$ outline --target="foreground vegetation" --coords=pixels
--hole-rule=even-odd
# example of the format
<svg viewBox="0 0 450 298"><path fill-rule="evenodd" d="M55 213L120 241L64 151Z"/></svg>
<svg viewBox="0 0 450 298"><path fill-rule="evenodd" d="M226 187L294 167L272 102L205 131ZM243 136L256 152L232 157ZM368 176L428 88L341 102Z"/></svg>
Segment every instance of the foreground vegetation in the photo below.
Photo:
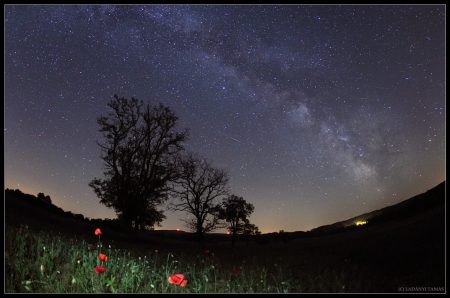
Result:
<svg viewBox="0 0 450 298"><path fill-rule="evenodd" d="M326 236L260 243L252 241L237 242L233 248L230 241L211 242L201 246L194 241L171 238L139 243L102 240L102 247L97 247L98 241L93 229L84 235L72 235L46 229L34 230L24 225L7 224L5 242L5 280L6 292L59 293L270 293L339 292L398 292L401 287L438 287L440 293L444 289L445 265L443 233L444 226L439 225L443 214L432 212L419 224L413 219L395 224L368 227ZM175 274L182 274L187 281L185 286L171 284L168 279ZM101 274L95 273L94 268L102 263L107 270ZM98 258L100 249L108 257L107 262L101 262Z"/></svg>
<svg viewBox="0 0 450 298"><path fill-rule="evenodd" d="M233 247L231 235L207 234L201 246L193 234L165 231L150 231L139 233L121 229L104 221L88 221L71 217L55 206L29 198L15 197L6 191L5 203L6 211L5 242L5 292L46 293L259 293L351 292L355 293L418 292L445 292L445 189L443 184L421 195L382 210L382 214L370 219L367 224L344 229L332 229L328 226L318 228L316 232L277 233L242 237L237 238ZM101 228L101 232L96 234L97 228Z"/></svg>
<svg viewBox="0 0 450 298"><path fill-rule="evenodd" d="M27 226L7 227L6 248L6 292L84 293L164 293L259 292L287 292L292 290L288 275L276 266L271 268L251 262L247 264L245 260L241 263L233 264L222 264L212 251L198 249L198 254L162 252L156 249L148 250L144 254L138 250L126 250L112 247L109 243L101 243L102 252L108 256L105 273L99 274L93 270L99 264L98 255L99 246L80 239L70 239L61 234L53 235L42 231L38 232L30 231ZM183 273L188 282L185 288L168 283L168 276Z"/></svg>

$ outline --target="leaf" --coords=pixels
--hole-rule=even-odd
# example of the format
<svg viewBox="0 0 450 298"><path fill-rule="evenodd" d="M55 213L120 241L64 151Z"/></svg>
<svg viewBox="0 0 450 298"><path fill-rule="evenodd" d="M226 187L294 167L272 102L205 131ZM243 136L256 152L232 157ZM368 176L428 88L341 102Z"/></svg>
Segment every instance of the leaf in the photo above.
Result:
<svg viewBox="0 0 450 298"><path fill-rule="evenodd" d="M112 276L111 279L108 280L106 284L107 286L112 287L112 286L115 281L115 276Z"/></svg>
<svg viewBox="0 0 450 298"><path fill-rule="evenodd" d="M131 271L133 274L138 272L138 268L140 268L136 265L132 265L131 267Z"/></svg>
<svg viewBox="0 0 450 298"><path fill-rule="evenodd" d="M28 291L32 291L31 287L30 286L32 282L31 280L26 280L28 281L22 281L22 285L24 285L24 288Z"/></svg>

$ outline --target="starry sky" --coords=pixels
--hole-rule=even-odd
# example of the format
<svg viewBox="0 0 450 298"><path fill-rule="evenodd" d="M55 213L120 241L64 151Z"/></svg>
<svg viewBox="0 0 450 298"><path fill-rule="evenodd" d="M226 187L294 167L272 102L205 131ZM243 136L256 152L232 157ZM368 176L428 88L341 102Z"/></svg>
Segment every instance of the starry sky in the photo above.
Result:
<svg viewBox="0 0 450 298"><path fill-rule="evenodd" d="M215 167L225 169L230 175L230 190L255 205L255 211L250 219L263 232L307 230L397 203L437 185L445 179L445 5L312 5L119 5L6 5L4 18L5 30L5 92L4 96L5 118L5 186L33 194L40 192L50 195L54 204L67 210L93 218L115 218L114 212L101 204L88 184L94 177L102 177L103 166L97 141L101 138L95 118L108 112L107 103L115 95L137 98L149 103L161 102L171 108L179 118L179 129L188 128L191 136L185 148L209 159ZM183 228L184 213L167 212L162 229Z"/></svg>

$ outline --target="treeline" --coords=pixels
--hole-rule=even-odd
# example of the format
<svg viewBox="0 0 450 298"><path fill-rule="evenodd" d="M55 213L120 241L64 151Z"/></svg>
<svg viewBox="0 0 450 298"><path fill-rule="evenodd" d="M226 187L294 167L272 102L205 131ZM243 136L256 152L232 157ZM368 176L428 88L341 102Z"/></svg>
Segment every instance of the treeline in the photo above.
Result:
<svg viewBox="0 0 450 298"><path fill-rule="evenodd" d="M20 200L28 204L33 207L39 207L49 211L57 215L63 216L67 218L71 218L77 220L95 223L96 222L109 223L118 222L118 220L102 219L91 219L81 214L74 213L70 211L65 211L61 208L53 204L50 196L43 193L38 193L37 196L32 195L23 193L20 189L11 189L5 188L5 198L7 202L11 200Z"/></svg>
<svg viewBox="0 0 450 298"><path fill-rule="evenodd" d="M65 211L61 208L48 201L48 198L43 200L41 195L24 194L21 190L17 189L12 190L7 188L5 191L6 222L10 223L25 224L33 226L35 228L47 230L52 227L54 231L65 232L74 232L82 234L89 230L99 227L113 231L129 234L130 229L117 219L106 219L91 218L87 217L82 214L74 213L70 211Z"/></svg>
<svg viewBox="0 0 450 298"><path fill-rule="evenodd" d="M41 195L36 195L26 194L18 189L13 190L6 188L5 193L7 222L12 219L20 222L20 224L28 224L35 225L32 223L36 222L43 228L47 230L49 226L55 226L54 230L72 232L76 230L83 235L89 226L89 231L96 227L100 227L104 230L109 229L108 235L117 237L121 237L117 232L122 232L126 235L128 240L132 239L129 233L131 230L120 219L102 219L85 217L84 215L66 211L50 202L47 199L43 200ZM286 243L294 239L307 236L310 233L302 232L296 232L292 233L281 231L266 234L243 232L229 235L232 241L255 241L260 244L264 244L281 241ZM157 235L163 237L192 240L192 234L180 232L158 231ZM205 236L208 241L224 241L224 236L220 237L218 234L209 234ZM236 201L242 201L237 197L227 203L231 204ZM146 236L146 233L141 234Z"/></svg>

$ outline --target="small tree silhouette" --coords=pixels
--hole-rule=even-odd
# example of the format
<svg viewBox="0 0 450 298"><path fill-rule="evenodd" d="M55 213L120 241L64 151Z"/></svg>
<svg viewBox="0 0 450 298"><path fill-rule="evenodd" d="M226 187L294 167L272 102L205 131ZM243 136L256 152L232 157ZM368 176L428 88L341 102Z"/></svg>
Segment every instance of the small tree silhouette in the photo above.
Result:
<svg viewBox="0 0 450 298"><path fill-rule="evenodd" d="M51 199L49 195L45 196L45 194L41 192L37 194L37 198L40 200L49 204L53 204L52 203Z"/></svg>
<svg viewBox="0 0 450 298"><path fill-rule="evenodd" d="M223 200L219 218L225 220L228 224L228 228L232 234L232 245L236 244L235 243L237 233L238 234L248 234L246 235L255 234L259 229L254 225L249 223L248 217L252 214L254 210L254 206L252 204L248 203L241 197L235 195L231 195Z"/></svg>
<svg viewBox="0 0 450 298"><path fill-rule="evenodd" d="M247 222L247 223L244 224L242 234L247 235L259 235L262 233L258 230L260 229L255 225Z"/></svg>

